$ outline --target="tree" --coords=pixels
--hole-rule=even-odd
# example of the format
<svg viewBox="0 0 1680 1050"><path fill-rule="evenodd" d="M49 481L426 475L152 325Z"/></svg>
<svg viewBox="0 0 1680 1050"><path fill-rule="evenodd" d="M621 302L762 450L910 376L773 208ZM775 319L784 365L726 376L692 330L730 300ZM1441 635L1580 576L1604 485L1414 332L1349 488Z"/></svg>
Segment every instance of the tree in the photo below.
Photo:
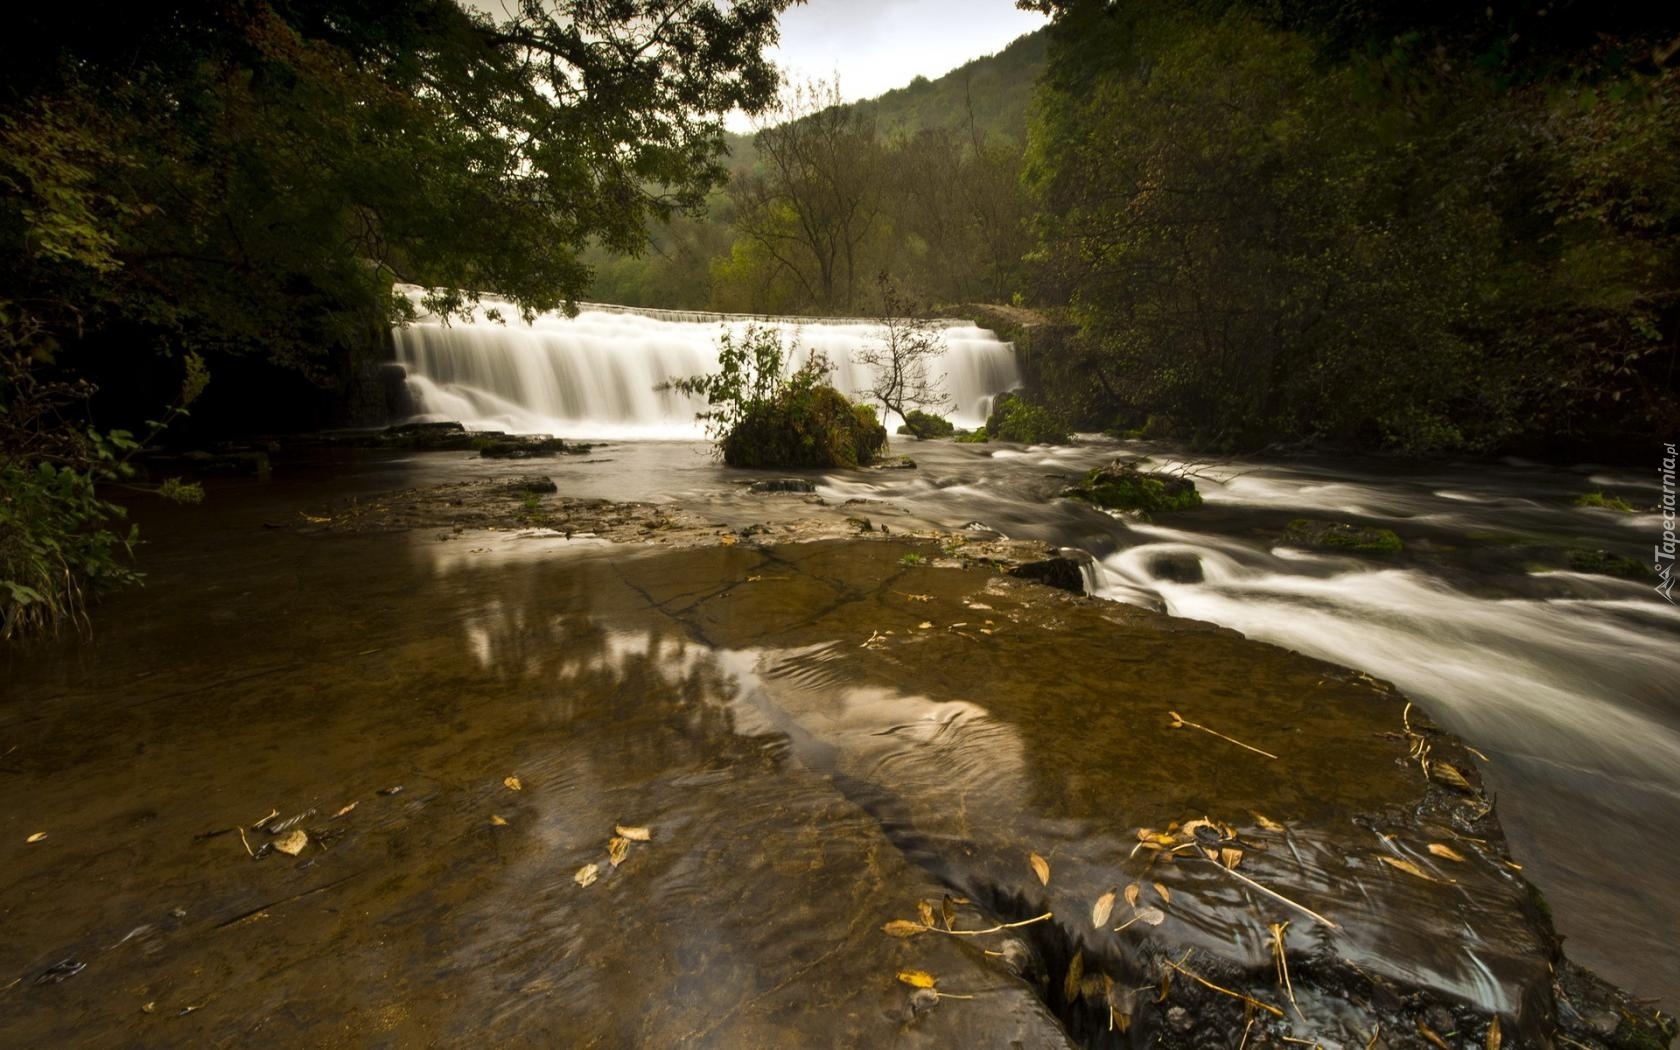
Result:
<svg viewBox="0 0 1680 1050"><path fill-rule="evenodd" d="M854 352L855 361L872 369L872 384L867 393L889 411L908 421L911 410L937 408L947 401L946 395L939 388L945 376L930 375L930 367L943 357L946 347L940 329L933 320L920 316L889 275L883 272L876 277L880 304L876 317L883 330L878 341L865 345Z"/></svg>
<svg viewBox="0 0 1680 1050"><path fill-rule="evenodd" d="M881 153L872 118L858 108L842 104L837 85L818 81L789 88L776 108L760 119L754 141L762 169L739 177L731 185L737 228L802 289L806 301L822 309L853 310L866 242L875 232L883 195Z"/></svg>

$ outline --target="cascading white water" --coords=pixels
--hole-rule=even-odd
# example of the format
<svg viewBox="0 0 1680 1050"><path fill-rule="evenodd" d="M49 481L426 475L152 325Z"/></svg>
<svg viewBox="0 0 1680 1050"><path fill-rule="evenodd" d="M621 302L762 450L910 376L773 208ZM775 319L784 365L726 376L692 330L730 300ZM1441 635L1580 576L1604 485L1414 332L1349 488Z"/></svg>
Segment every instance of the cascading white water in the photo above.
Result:
<svg viewBox="0 0 1680 1050"><path fill-rule="evenodd" d="M725 329L738 338L749 323L775 326L797 348L796 364L814 349L835 363L834 385L855 398L872 385L871 371L854 359L857 352L884 334L881 324L847 319L766 318L581 304L576 318L550 312L525 325L512 308L487 299L472 323L444 324L431 315L395 332L396 351L421 418L457 420L469 428L587 438L696 438L703 432L695 416L706 407L703 400L660 387L670 380L712 372L718 368L717 339ZM947 399L944 410L959 427L975 427L985 420L993 395L1020 385L1012 345L968 322L948 321L941 330L947 351L932 371ZM500 305L505 324L487 318L486 311ZM420 289L406 291L418 306ZM885 419L890 431L901 421Z"/></svg>

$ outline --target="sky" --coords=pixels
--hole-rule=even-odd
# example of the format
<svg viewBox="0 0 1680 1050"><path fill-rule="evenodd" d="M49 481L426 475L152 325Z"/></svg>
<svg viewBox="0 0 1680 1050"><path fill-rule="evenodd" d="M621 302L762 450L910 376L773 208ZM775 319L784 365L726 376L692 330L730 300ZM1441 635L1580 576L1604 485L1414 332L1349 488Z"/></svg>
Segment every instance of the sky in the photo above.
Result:
<svg viewBox="0 0 1680 1050"><path fill-rule="evenodd" d="M933 79L974 58L999 51L1014 39L1046 24L1044 15L1017 10L1012 0L809 0L785 11L780 20L780 44L766 55L795 80L838 78L845 100L868 98L909 83L917 74ZM737 111L727 120L731 131L751 131L751 119Z"/></svg>

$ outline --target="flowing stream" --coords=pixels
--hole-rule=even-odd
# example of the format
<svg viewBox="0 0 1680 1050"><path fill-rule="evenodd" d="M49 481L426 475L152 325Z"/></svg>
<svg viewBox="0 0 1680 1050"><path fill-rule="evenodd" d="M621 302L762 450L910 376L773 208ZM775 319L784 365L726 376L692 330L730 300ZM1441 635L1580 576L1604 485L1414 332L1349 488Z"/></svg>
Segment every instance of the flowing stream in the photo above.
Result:
<svg viewBox="0 0 1680 1050"><path fill-rule="evenodd" d="M914 455L920 470L826 476L817 490L829 499L882 500L883 511L949 529L977 523L1012 537L1041 539L1088 554L1095 594L1217 624L1393 681L1489 758L1483 772L1497 795L1498 812L1529 876L1546 892L1572 955L1639 994L1680 1002L1680 954L1668 933L1680 927L1680 880L1666 854L1680 838L1680 692L1674 688L1680 611L1647 583L1561 569L1569 550L1602 550L1645 561L1661 535L1660 515L1576 507L1574 496L1605 488L1646 509L1657 503L1658 444L1649 470L1549 467L1516 461L1411 467L1380 459L1306 457L1186 463L1167 446L1095 440L1057 449L919 442L899 437L894 450ZM714 366L717 330L739 331L746 318L585 307L576 319L543 316L532 326L418 324L398 333L399 354L424 413L477 426L603 438L695 436L694 402L653 388L669 376L699 374ZM733 484L694 444L632 443L611 451L614 468L557 463L561 491L623 499L674 498ZM1207 503L1202 509L1146 522L1113 516L1056 496L1079 473L1120 455L1146 457L1153 468L1192 470ZM1010 346L981 329L952 322L943 372L958 426L980 423L992 395L1018 382ZM1365 556L1300 549L1283 538L1289 520L1301 517L1393 528L1406 544L1401 555ZM851 355L880 331L866 322L781 320L773 322L837 362L839 385L855 393L869 384Z"/></svg>

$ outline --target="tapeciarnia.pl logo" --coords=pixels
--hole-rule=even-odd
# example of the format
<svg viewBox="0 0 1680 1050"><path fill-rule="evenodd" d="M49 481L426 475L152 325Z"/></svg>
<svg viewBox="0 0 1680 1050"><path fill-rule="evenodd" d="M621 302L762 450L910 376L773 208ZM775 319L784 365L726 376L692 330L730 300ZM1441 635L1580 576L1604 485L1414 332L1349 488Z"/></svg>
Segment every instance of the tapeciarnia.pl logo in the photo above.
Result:
<svg viewBox="0 0 1680 1050"><path fill-rule="evenodd" d="M1661 461L1662 496L1661 505L1663 530L1661 543L1654 547L1654 567L1659 579L1655 589L1672 604L1676 602L1672 592L1675 580L1672 574L1675 567L1676 549L1676 444L1665 442L1665 454Z"/></svg>

